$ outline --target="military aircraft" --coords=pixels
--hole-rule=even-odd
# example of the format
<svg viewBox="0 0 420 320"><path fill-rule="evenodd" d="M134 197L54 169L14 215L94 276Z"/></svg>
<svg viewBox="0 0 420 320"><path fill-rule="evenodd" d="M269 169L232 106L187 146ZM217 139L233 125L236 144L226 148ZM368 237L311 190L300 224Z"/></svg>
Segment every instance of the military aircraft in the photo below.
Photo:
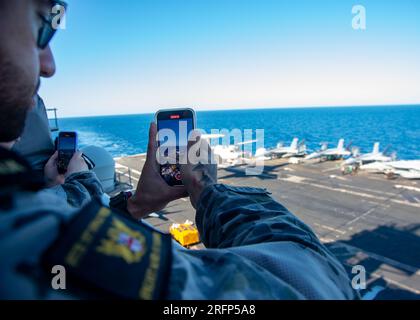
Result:
<svg viewBox="0 0 420 320"><path fill-rule="evenodd" d="M317 159L317 158L329 160L335 160L344 158L352 155L352 153L349 149L351 145L351 142L346 148L344 145L345 140L344 139L340 139L336 148L331 148L329 149L327 148L328 144L326 143L322 143L322 146L320 150L312 153L306 156L305 160Z"/></svg>

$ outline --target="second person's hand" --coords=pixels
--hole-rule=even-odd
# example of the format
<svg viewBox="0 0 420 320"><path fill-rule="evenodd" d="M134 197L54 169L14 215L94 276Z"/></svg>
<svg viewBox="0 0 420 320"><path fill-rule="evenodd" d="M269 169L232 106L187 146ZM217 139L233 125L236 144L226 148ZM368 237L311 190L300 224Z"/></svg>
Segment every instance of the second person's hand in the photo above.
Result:
<svg viewBox="0 0 420 320"><path fill-rule="evenodd" d="M82 153L79 151L75 152L69 163L67 170L65 174L60 174L57 169L58 155L58 150L53 155L48 161L44 169L44 174L46 179L47 187L53 187L57 185L61 185L65 183L65 179L74 173L78 173L88 171L88 167L85 161L82 157Z"/></svg>
<svg viewBox="0 0 420 320"><path fill-rule="evenodd" d="M66 173L64 174L65 178L67 178L71 175L77 173L85 172L89 171L88 165L86 163L82 156L82 152L80 151L76 151L70 161L68 165Z"/></svg>
<svg viewBox="0 0 420 320"><path fill-rule="evenodd" d="M197 209L200 196L206 187L217 183L217 163L210 146L206 140L201 139L199 132L195 131L192 137L192 141L189 141L188 146L188 159L187 164L181 165L182 180L188 192L192 206Z"/></svg>

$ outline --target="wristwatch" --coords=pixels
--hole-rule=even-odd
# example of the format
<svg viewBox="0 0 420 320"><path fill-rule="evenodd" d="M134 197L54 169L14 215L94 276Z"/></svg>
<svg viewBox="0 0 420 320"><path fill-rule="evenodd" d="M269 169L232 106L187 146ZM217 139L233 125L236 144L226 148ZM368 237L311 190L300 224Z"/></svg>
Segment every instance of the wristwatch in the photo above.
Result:
<svg viewBox="0 0 420 320"><path fill-rule="evenodd" d="M111 209L115 209L122 213L131 217L131 216L127 208L127 200L133 196L133 192L129 191L124 191L122 192L121 192L117 195L111 198L110 201L109 205Z"/></svg>

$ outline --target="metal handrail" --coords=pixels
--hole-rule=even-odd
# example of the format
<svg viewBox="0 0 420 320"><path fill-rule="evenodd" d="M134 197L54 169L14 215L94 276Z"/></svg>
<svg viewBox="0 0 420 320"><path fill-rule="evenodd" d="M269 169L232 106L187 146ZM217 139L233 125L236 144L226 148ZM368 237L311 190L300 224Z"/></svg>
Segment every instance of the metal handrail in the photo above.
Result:
<svg viewBox="0 0 420 320"><path fill-rule="evenodd" d="M50 126L51 133L52 132L58 132L59 130L58 120L57 113L57 108L47 108L46 110L48 115L48 112L54 112L54 114L53 118L48 118L48 120L51 124L51 120L54 124L54 126Z"/></svg>

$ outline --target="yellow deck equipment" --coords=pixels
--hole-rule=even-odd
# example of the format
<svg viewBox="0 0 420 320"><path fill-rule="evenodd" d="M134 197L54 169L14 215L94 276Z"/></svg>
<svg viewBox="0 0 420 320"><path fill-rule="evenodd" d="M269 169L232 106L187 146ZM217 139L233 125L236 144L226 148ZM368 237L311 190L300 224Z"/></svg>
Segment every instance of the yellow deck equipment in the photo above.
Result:
<svg viewBox="0 0 420 320"><path fill-rule="evenodd" d="M179 242L182 246L187 247L200 242L199 235L197 228L193 225L193 223L187 220L184 224L179 224L175 223L171 225L170 230L169 228L170 233L175 240Z"/></svg>

